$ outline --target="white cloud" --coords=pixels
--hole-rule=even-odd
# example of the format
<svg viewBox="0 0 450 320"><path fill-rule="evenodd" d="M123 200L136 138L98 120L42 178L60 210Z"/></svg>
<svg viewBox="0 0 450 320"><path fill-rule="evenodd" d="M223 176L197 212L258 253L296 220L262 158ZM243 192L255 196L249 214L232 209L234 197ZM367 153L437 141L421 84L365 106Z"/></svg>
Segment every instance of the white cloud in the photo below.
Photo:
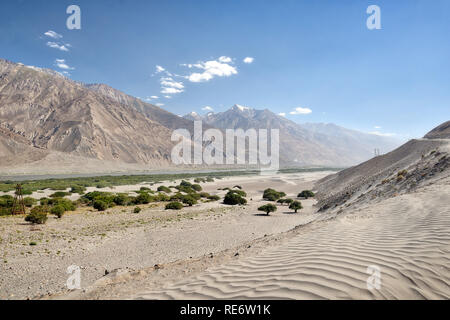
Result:
<svg viewBox="0 0 450 320"><path fill-rule="evenodd" d="M204 62L200 62L196 64L185 64L181 65L189 68L193 68L202 69L204 72L195 72L190 74L187 79L192 82L205 82L210 80L216 77L228 77L238 73L236 68L228 63L232 63L232 59L228 57L222 56L216 60L212 60Z"/></svg>
<svg viewBox="0 0 450 320"><path fill-rule="evenodd" d="M307 114L313 113L312 112L312 110L308 108L297 107L299 108L295 108L295 110L289 113L292 115Z"/></svg>
<svg viewBox="0 0 450 320"><path fill-rule="evenodd" d="M165 71L165 68L161 67L163 66L156 65L156 73L160 73Z"/></svg>
<svg viewBox="0 0 450 320"><path fill-rule="evenodd" d="M379 126L374 126L375 129L381 129L383 127Z"/></svg>
<svg viewBox="0 0 450 320"><path fill-rule="evenodd" d="M233 60L229 57L225 56L220 56L222 57L219 57L218 61L224 63L231 63L232 61Z"/></svg>
<svg viewBox="0 0 450 320"><path fill-rule="evenodd" d="M179 89L183 89L184 87L183 83L181 82L174 81L173 78L167 77L163 78L161 78L160 82L163 87L170 87Z"/></svg>
<svg viewBox="0 0 450 320"><path fill-rule="evenodd" d="M165 105L162 103L156 103L158 104L154 104L159 107L161 107Z"/></svg>
<svg viewBox="0 0 450 320"><path fill-rule="evenodd" d="M55 64L58 68L66 70L73 70L76 69L67 65L64 59L56 59L55 62Z"/></svg>
<svg viewBox="0 0 450 320"><path fill-rule="evenodd" d="M283 113L279 113L278 115L284 117L286 116L286 113L282 112Z"/></svg>
<svg viewBox="0 0 450 320"><path fill-rule="evenodd" d="M161 93L166 94L174 94L181 93L185 90L182 90L174 88L170 88L166 87L167 88L162 88Z"/></svg>
<svg viewBox="0 0 450 320"><path fill-rule="evenodd" d="M213 111L214 109L213 108L209 106L206 106L201 109L204 111Z"/></svg>
<svg viewBox="0 0 450 320"><path fill-rule="evenodd" d="M159 99L159 97L154 95L154 96L149 97L152 99Z"/></svg>
<svg viewBox="0 0 450 320"><path fill-rule="evenodd" d="M173 78L169 77L162 77L160 80L161 86L162 88L161 93L166 94L175 94L180 93L184 91L184 86L182 82L175 81Z"/></svg>
<svg viewBox="0 0 450 320"><path fill-rule="evenodd" d="M54 39L59 39L63 37L63 36L51 30L48 31L43 34Z"/></svg>
<svg viewBox="0 0 450 320"><path fill-rule="evenodd" d="M70 50L66 47L71 45L67 44L65 45L61 45L55 42L47 42L47 46L51 47L49 48L54 48L62 51L66 51L66 52Z"/></svg>
<svg viewBox="0 0 450 320"><path fill-rule="evenodd" d="M253 63L254 59L253 57L247 57L243 59L243 62L247 64L249 64Z"/></svg>
<svg viewBox="0 0 450 320"><path fill-rule="evenodd" d="M172 97L168 95L165 95L164 98L171 99Z"/></svg>
<svg viewBox="0 0 450 320"><path fill-rule="evenodd" d="M378 131L372 131L374 132L369 132L369 134L380 136L387 137L397 136L396 135L395 133L382 133Z"/></svg>

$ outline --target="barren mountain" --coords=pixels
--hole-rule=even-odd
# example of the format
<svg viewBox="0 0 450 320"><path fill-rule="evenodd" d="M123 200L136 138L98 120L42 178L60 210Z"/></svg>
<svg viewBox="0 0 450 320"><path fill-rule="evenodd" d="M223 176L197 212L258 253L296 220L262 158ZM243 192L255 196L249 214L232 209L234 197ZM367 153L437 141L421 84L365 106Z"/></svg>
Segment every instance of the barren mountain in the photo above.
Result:
<svg viewBox="0 0 450 320"><path fill-rule="evenodd" d="M5 165L16 159L12 156L19 156L19 162L31 162L54 152L62 152L78 157L132 163L148 164L155 166L169 163L171 146L170 140L171 130L158 122L149 118L131 106L119 102L117 98L90 89L53 72L0 60L0 164Z"/></svg>
<svg viewBox="0 0 450 320"><path fill-rule="evenodd" d="M209 113L201 119L197 114L189 114L184 117L193 120L202 120L211 126L223 129L234 129L241 128L245 130L252 128L259 129L280 129L280 163L285 166L308 165L331 166L347 166L354 165L371 158L376 147L382 152L387 152L398 146L399 142L394 139L356 131L343 128L333 124L298 124L283 117L279 116L268 110L258 110L236 105L226 112L218 113Z"/></svg>

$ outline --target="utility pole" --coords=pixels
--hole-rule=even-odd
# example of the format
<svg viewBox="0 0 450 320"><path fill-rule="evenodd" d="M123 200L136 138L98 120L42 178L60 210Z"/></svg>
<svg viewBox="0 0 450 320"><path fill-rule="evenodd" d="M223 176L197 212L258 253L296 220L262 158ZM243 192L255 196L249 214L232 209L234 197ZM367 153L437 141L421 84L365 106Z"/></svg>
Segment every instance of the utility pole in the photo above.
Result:
<svg viewBox="0 0 450 320"><path fill-rule="evenodd" d="M14 215L24 214L26 213L25 208L23 197L22 188L21 184L17 184L16 189L15 195L12 208L11 210L11 214Z"/></svg>

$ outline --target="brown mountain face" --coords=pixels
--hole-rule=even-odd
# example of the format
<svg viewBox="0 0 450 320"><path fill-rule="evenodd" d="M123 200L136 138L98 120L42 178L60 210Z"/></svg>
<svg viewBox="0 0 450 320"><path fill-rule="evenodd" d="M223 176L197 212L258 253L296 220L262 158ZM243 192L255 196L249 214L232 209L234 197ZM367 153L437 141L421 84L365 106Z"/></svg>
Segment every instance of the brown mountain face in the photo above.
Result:
<svg viewBox="0 0 450 320"><path fill-rule="evenodd" d="M351 130L332 124L299 124L277 115L269 110L258 110L237 105L226 111L221 113L210 113L203 117L203 121L211 126L223 129L234 129L241 128L245 130L252 128L257 129L279 129L280 145L280 165L285 166L307 166L311 165L324 166L350 166L372 158L376 147L384 153L392 150L401 143L393 138L379 136ZM194 119L191 113L184 118Z"/></svg>
<svg viewBox="0 0 450 320"><path fill-rule="evenodd" d="M120 99L97 91L50 71L42 70L0 60L0 165L6 164L16 155L21 156L19 161L28 162L44 157L50 152L61 152L81 157L129 163L151 164L155 166L169 163L172 145L170 142L171 130L158 122L147 117L127 103L121 103Z"/></svg>

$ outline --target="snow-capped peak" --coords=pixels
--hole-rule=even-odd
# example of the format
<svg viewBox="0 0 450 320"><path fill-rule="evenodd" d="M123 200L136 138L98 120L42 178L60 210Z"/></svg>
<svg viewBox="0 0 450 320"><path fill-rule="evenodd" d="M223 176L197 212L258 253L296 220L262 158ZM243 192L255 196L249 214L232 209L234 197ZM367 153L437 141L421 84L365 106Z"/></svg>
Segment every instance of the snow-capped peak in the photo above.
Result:
<svg viewBox="0 0 450 320"><path fill-rule="evenodd" d="M237 109L241 111L242 112L246 110L251 110L249 109L251 108L247 107L237 104L236 103L233 107L233 109Z"/></svg>

